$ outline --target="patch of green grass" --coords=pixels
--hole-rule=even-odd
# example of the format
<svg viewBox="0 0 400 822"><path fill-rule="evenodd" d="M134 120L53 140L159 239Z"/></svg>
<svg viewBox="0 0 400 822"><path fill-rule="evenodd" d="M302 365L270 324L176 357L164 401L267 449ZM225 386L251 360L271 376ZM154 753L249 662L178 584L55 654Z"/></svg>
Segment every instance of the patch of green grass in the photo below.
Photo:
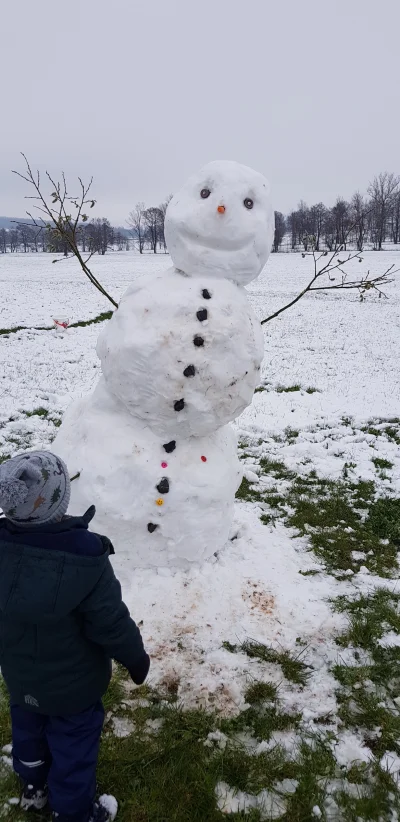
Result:
<svg viewBox="0 0 400 822"><path fill-rule="evenodd" d="M294 472L288 469L283 461L278 460L267 457L262 457L259 464L261 469L264 474L271 474L277 479L293 479L297 476Z"/></svg>
<svg viewBox="0 0 400 822"><path fill-rule="evenodd" d="M10 459L11 455L9 454L3 454L5 455L0 455L0 464Z"/></svg>
<svg viewBox="0 0 400 822"><path fill-rule="evenodd" d="M300 433L297 429L294 429L289 426L285 429L285 435L286 439L293 442L296 438L297 439Z"/></svg>
<svg viewBox="0 0 400 822"><path fill-rule="evenodd" d="M300 660L300 655L293 657L288 650L284 650L280 651L261 643L251 640L247 640L239 645L233 645L227 642L223 642L223 647L227 650L232 653L242 652L251 658L257 659L261 662L271 663L280 665L284 676L290 681L299 685L305 685L311 671L310 667Z"/></svg>
<svg viewBox="0 0 400 822"><path fill-rule="evenodd" d="M110 711L114 711L120 704L126 693L124 686L124 683L129 679L127 671L121 666L115 663L114 668L113 676L108 689L103 699L103 702L106 713Z"/></svg>
<svg viewBox="0 0 400 822"><path fill-rule="evenodd" d="M103 312L91 319L84 321L79 321L72 323L67 327L71 328L82 327L102 322L111 318L113 311L106 312ZM37 330L41 331L54 330L54 325L50 326L33 327L21 326L15 326L8 328L4 328L0 329L0 335L8 335L23 330L31 330L29 331Z"/></svg>
<svg viewBox="0 0 400 822"><path fill-rule="evenodd" d="M360 822L366 820L373 822L380 822L397 818L400 807L398 788L391 775L377 764L374 762L369 765L359 766L358 769L354 768L347 779L357 785L358 790L353 795L346 790L339 790L336 795L336 801L346 822Z"/></svg>
<svg viewBox="0 0 400 822"><path fill-rule="evenodd" d="M376 437L386 436L388 440L400 446L400 418L396 418L373 420L365 426L360 430Z"/></svg>
<svg viewBox="0 0 400 822"><path fill-rule="evenodd" d="M277 686L271 682L263 682L259 681L253 683L246 691L244 696L246 701L251 704L258 704L264 702L275 702L277 699Z"/></svg>
<svg viewBox="0 0 400 822"><path fill-rule="evenodd" d="M372 458L372 462L374 465L376 469L389 469L393 468L393 463L388 460L382 458L376 457Z"/></svg>
<svg viewBox="0 0 400 822"><path fill-rule="evenodd" d="M400 499L384 497L379 499L370 507L365 525L371 532L379 538L391 541L394 545L398 547L400 543Z"/></svg>
<svg viewBox="0 0 400 822"><path fill-rule="evenodd" d="M260 493L256 490L252 488L248 480L244 476L241 483L239 488L236 493L236 499L244 501L260 501L261 497Z"/></svg>
<svg viewBox="0 0 400 822"><path fill-rule="evenodd" d="M22 412L28 417L37 416L44 418L47 418L49 413L48 409L47 409L43 407L39 407L31 411L26 411Z"/></svg>
<svg viewBox="0 0 400 822"><path fill-rule="evenodd" d="M389 498L375 500L375 487L373 482L364 481L352 482L327 480L313 477L309 474L308 478L298 477L292 485L286 496L286 504L290 511L284 522L296 529L299 535L308 537L310 547L325 564L328 570L332 571L352 569L358 570L360 563L353 558L353 551L362 551L367 555L363 563L372 571L387 577L397 571L397 541L400 537L400 502ZM367 513L366 517L361 512L364 508ZM388 540L386 544L382 543L382 539Z"/></svg>
<svg viewBox="0 0 400 822"><path fill-rule="evenodd" d="M299 573L300 574L303 576L315 576L321 573L321 571L317 570L305 570L307 571L300 570Z"/></svg>
<svg viewBox="0 0 400 822"><path fill-rule="evenodd" d="M311 395L315 393L321 393L320 389L318 389L313 387L309 387L306 389L306 393Z"/></svg>
<svg viewBox="0 0 400 822"><path fill-rule="evenodd" d="M353 423L353 418L349 416L343 416L341 422L342 420L342 425L346 427L352 427Z"/></svg>
<svg viewBox="0 0 400 822"><path fill-rule="evenodd" d="M373 652L377 651L376 642L390 629L400 634L400 616L399 612L400 594L389 591L384 588L380 588L370 595L361 595L352 599L345 597L338 597L334 604L336 610L347 613L349 617L349 629L342 635L338 641L343 646L353 645Z"/></svg>
<svg viewBox="0 0 400 822"><path fill-rule="evenodd" d="M296 763L290 761L284 750L276 745L271 751L261 753L257 756L252 756L239 747L228 749L224 759L224 779L229 785L237 790L245 791L253 795L258 795L264 788L271 789L276 781L281 781L288 778L294 778L297 774L298 768Z"/></svg>
<svg viewBox="0 0 400 822"><path fill-rule="evenodd" d="M278 385L275 389L277 393L288 393L299 392L302 390L301 385L297 384L290 386L286 386Z"/></svg>
<svg viewBox="0 0 400 822"><path fill-rule="evenodd" d="M313 822L316 818L313 812L314 807L319 807L323 813L325 803L327 782L335 776L336 768L336 763L329 745L323 738L315 737L301 742L299 752L299 765L296 777L299 783L295 793L289 798L286 815L282 818L287 822Z"/></svg>
<svg viewBox="0 0 400 822"><path fill-rule="evenodd" d="M53 423L53 425L56 427L60 427L63 419L59 418L52 417L48 419Z"/></svg>
<svg viewBox="0 0 400 822"><path fill-rule="evenodd" d="M360 595L352 599L340 597L333 603L336 610L347 613L349 620L348 629L336 639L339 646L353 648L356 656L363 652L363 658L368 660L361 665L335 665L333 672L341 687L337 694L340 718L346 726L362 732L366 743L379 759L388 750L400 752L400 713L394 709L394 700L400 696L400 647L382 647L378 641L389 631L400 634L400 617L399 613L400 595L384 589L379 589L368 595Z"/></svg>
<svg viewBox="0 0 400 822"><path fill-rule="evenodd" d="M69 328L85 327L90 325L95 324L109 320L112 316L114 312L112 311L103 312L91 319L84 321L78 321L69 325Z"/></svg>

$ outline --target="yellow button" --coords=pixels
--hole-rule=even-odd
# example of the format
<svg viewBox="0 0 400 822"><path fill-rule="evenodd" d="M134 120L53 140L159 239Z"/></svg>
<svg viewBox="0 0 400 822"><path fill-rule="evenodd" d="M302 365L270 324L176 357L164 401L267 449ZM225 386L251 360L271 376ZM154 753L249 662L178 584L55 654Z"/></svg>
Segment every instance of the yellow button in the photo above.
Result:
<svg viewBox="0 0 400 822"><path fill-rule="evenodd" d="M164 504L164 500L160 498L159 497L156 501L156 505L161 506Z"/></svg>

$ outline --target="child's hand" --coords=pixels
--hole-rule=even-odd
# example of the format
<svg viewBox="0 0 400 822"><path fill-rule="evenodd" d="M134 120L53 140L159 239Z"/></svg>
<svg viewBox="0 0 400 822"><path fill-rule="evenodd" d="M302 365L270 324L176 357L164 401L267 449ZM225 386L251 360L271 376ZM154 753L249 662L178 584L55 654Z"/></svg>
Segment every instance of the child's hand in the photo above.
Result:
<svg viewBox="0 0 400 822"><path fill-rule="evenodd" d="M150 658L147 653L145 653L136 664L134 669L130 670L129 672L134 684L138 685L142 685L145 681L147 677L150 667Z"/></svg>

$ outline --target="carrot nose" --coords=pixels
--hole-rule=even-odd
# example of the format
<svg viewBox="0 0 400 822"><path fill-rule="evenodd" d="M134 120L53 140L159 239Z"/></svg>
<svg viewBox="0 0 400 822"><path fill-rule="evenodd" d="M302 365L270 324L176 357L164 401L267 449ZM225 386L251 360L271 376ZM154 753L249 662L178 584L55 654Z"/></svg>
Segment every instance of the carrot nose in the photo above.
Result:
<svg viewBox="0 0 400 822"><path fill-rule="evenodd" d="M217 209L218 213L222 214L225 213L225 206L223 205L219 205Z"/></svg>

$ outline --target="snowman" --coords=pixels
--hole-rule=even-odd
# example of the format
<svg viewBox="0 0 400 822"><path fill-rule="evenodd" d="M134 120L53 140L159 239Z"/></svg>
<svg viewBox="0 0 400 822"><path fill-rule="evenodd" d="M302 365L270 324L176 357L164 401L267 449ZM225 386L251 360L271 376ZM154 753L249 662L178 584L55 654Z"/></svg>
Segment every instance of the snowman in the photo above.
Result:
<svg viewBox="0 0 400 822"><path fill-rule="evenodd" d="M68 409L53 448L67 463L71 473L81 472L72 485L70 513L79 514L94 502L96 507L95 530L108 534L120 554L125 552L136 567L188 567L193 563L199 563L218 552L229 539L235 493L242 479L235 436L230 424L251 401L258 380L263 354L263 334L242 287L259 275L269 255L273 233L273 217L268 184L261 174L234 162L210 162L171 199L166 215L165 234L174 267L155 276L144 276L129 287L112 318L99 336L97 350L103 373L92 394L76 402Z"/></svg>

